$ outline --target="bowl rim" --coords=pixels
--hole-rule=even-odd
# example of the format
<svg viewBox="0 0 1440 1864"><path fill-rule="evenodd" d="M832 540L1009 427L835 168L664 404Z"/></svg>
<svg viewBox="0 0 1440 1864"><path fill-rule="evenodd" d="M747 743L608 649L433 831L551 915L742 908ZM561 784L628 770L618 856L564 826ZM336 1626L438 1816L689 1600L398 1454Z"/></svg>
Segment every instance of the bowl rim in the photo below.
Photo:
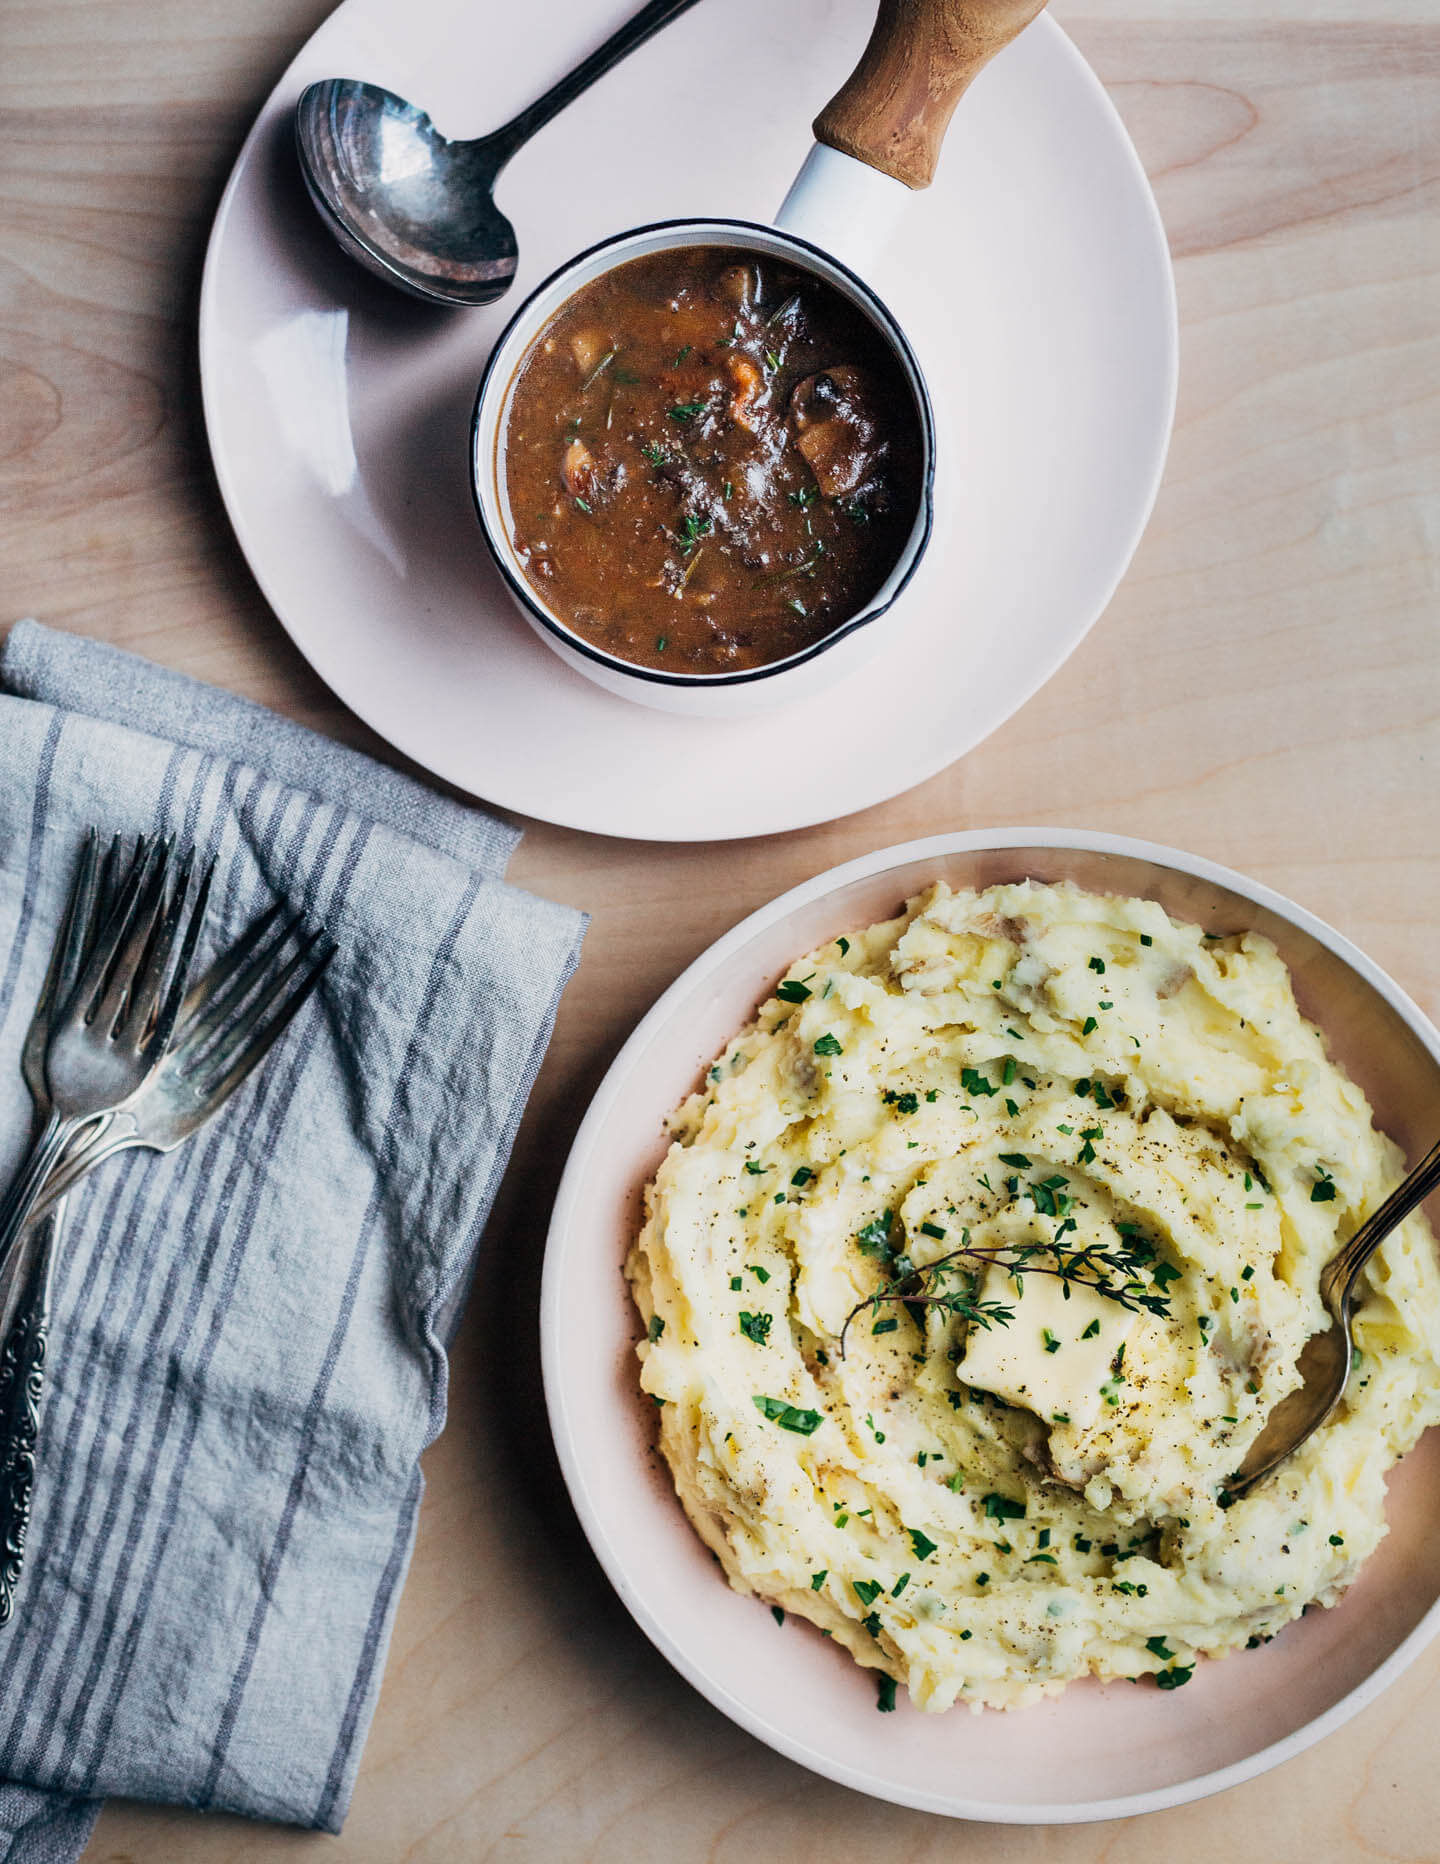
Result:
<svg viewBox="0 0 1440 1864"><path fill-rule="evenodd" d="M925 555L933 535L936 422L926 375L901 323L877 289L832 253L790 230L755 220L705 215L648 222L605 237L567 259L536 286L511 316L491 350L476 393L470 424L469 477L472 500L487 549L510 594L533 621L567 649L616 674L650 684L697 692L752 684L802 667L886 614L908 586ZM647 667L600 648L567 626L516 572L495 532L501 528L501 498L493 458L481 460L482 428L489 399L496 399L494 456L503 442L500 417L523 355L511 364L501 383L501 359L530 321L536 306L568 275L606 251L649 236L712 228L767 238L793 250L801 262L814 258L846 280L899 360L911 384L921 433L923 462L918 510L896 562L869 602L816 641L782 659L727 673L682 673ZM524 349L541 333L539 327L529 331ZM667 239L656 251L683 243Z"/></svg>
<svg viewBox="0 0 1440 1864"><path fill-rule="evenodd" d="M1120 856L1169 868L1234 892L1297 927L1355 971L1395 1012L1440 1069L1440 1032L1414 1000L1346 936L1287 896L1221 863L1146 839L1061 827L1000 827L944 833L884 847L823 871L763 904L714 941L669 985L635 1027L605 1072L572 1143L547 1232L540 1304L542 1374L551 1434L570 1499L595 1557L638 1626L673 1667L709 1702L747 1732L814 1773L872 1797L941 1815L985 1823L1042 1825L1099 1822L1165 1809L1210 1796L1262 1774L1311 1747L1373 1702L1440 1633L1440 1596L1389 1654L1344 1696L1300 1727L1223 1767L1138 1793L1038 1806L1020 1801L981 1801L896 1788L793 1737L742 1702L689 1658L631 1584L589 1490L587 1475L571 1436L570 1397L557 1339L562 1288L559 1245L576 1214L595 1144L638 1059L678 1006L768 925L851 884L917 862L955 854L1031 849Z"/></svg>

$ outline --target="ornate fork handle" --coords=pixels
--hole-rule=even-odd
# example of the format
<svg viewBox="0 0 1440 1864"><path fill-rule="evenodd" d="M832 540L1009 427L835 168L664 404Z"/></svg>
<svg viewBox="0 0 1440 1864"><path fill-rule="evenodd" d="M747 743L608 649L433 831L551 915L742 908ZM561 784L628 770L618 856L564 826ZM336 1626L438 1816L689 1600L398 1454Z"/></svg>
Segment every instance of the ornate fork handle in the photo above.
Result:
<svg viewBox="0 0 1440 1864"><path fill-rule="evenodd" d="M7 1303L12 1311L0 1350L0 1627L10 1621L23 1565L35 1483L39 1429L48 1344L50 1283L56 1245L64 1214L63 1200L31 1231L30 1246L19 1265L19 1304Z"/></svg>

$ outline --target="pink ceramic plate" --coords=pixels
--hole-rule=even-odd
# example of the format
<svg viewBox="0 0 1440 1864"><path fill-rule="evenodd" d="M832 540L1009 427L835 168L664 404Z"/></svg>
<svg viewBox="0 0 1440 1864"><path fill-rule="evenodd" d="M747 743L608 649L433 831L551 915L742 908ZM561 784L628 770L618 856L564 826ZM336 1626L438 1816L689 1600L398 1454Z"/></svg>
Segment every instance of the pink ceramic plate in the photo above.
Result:
<svg viewBox="0 0 1440 1864"><path fill-rule="evenodd" d="M855 63L874 14L869 0L708 0L628 59L525 148L502 176L497 199L518 228L521 264L511 295L489 310L449 313L403 300L339 254L306 199L291 144L293 105L306 82L340 75L375 81L422 105L447 135L481 134L530 101L632 10L636 0L345 0L304 47L268 101L241 153L214 226L202 293L200 343L206 419L219 481L240 543L269 602L318 673L376 730L427 768L491 802L546 820L617 836L696 841L776 832L855 811L927 778L990 733L1057 669L1109 601L1149 515L1169 437L1177 362L1173 283L1165 239L1145 176L1103 88L1056 24L1043 17L981 75L955 117L935 187L909 202L875 279L926 368L940 426L937 536L893 623L893 646L860 674L772 719L696 720L649 713L559 663L514 610L484 547L469 495L468 424L486 357L512 312L561 261L624 227L682 216L769 217L810 147L810 119Z"/></svg>
<svg viewBox="0 0 1440 1864"><path fill-rule="evenodd" d="M1311 1613L1264 1648L1200 1666L1190 1687L1168 1695L1128 1684L1075 1684L1060 1698L1014 1713L923 1715L903 1702L895 1715L876 1715L874 1678L807 1625L790 1620L778 1631L766 1607L733 1593L684 1517L654 1447L651 1409L639 1400L633 1347L638 1334L620 1263L638 1222L640 1189L666 1149L660 1124L795 956L846 930L878 920L937 877L959 886L1033 878L1155 897L1173 914L1223 933L1253 927L1273 937L1290 966L1302 1008L1325 1029L1332 1051L1370 1096L1380 1124L1417 1158L1440 1128L1440 1035L1397 986L1349 942L1293 903L1229 870L1162 846L1081 832L1021 829L946 836L882 851L819 876L752 915L690 966L641 1023L609 1071L580 1130L562 1183L547 1247L542 1312L546 1386L554 1437L575 1505L597 1555L636 1620L669 1660L722 1711L780 1752L846 1785L900 1803L968 1819L1024 1823L1108 1819L1176 1804L1252 1777L1312 1744L1370 1702L1440 1629L1439 1432L1430 1433L1390 1479L1389 1535L1339 1608Z"/></svg>

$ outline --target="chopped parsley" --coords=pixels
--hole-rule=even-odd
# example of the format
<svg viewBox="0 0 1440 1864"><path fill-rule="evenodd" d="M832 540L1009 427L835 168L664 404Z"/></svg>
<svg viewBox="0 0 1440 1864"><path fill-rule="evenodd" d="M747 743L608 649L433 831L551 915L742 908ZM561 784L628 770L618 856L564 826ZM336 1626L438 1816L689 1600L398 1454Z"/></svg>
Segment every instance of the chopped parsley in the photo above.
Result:
<svg viewBox="0 0 1440 1864"><path fill-rule="evenodd" d="M852 1589L863 1605L870 1607L880 1595L883 1589L881 1582L870 1580L852 1580Z"/></svg>
<svg viewBox="0 0 1440 1864"><path fill-rule="evenodd" d="M828 1576L828 1569L823 1569L811 1575L810 1585L812 1591L817 1592L822 1588Z"/></svg>
<svg viewBox="0 0 1440 1864"><path fill-rule="evenodd" d="M1311 1186L1310 1201L1316 1203L1333 1201L1336 1197L1336 1187L1331 1173L1322 1166L1317 1165L1315 1169L1318 1174L1317 1181Z"/></svg>
<svg viewBox="0 0 1440 1864"><path fill-rule="evenodd" d="M742 1310L739 1315L739 1329L743 1335L757 1345L766 1345L773 1322L773 1316L768 1313L753 1313Z"/></svg>
<svg viewBox="0 0 1440 1864"><path fill-rule="evenodd" d="M809 1436L815 1432L823 1420L820 1412L795 1406L784 1400L756 1394L752 1400L757 1409L769 1420L774 1422L781 1428L799 1435Z"/></svg>
<svg viewBox="0 0 1440 1864"><path fill-rule="evenodd" d="M814 1053L824 1056L837 1056L843 1053L843 1046L833 1033L827 1031L815 1040L813 1047Z"/></svg>
<svg viewBox="0 0 1440 1864"><path fill-rule="evenodd" d="M656 1314L651 1316L647 1329L647 1338L652 1343L657 1342L665 1330L665 1320L660 1316Z"/></svg>
<svg viewBox="0 0 1440 1864"><path fill-rule="evenodd" d="M921 1530L907 1527L906 1531L911 1541L915 1557L922 1562L937 1550L937 1544Z"/></svg>
<svg viewBox="0 0 1440 1864"><path fill-rule="evenodd" d="M983 1509L986 1517L995 1520L1018 1519L1024 1518L1026 1511L1026 1504L1022 1501L1018 1502L998 1492L989 1492L983 1498Z"/></svg>
<svg viewBox="0 0 1440 1864"><path fill-rule="evenodd" d="M706 403L703 399L675 405L669 408L668 412L670 417L683 425L690 423L706 410Z"/></svg>
<svg viewBox="0 0 1440 1864"><path fill-rule="evenodd" d="M896 1678L882 1674L877 1679L877 1701L876 1706L878 1712L893 1712L896 1707Z"/></svg>
<svg viewBox="0 0 1440 1864"><path fill-rule="evenodd" d="M791 1003L804 1003L812 994L806 980L785 979L777 988L776 995L780 1000Z"/></svg>
<svg viewBox="0 0 1440 1864"><path fill-rule="evenodd" d="M802 1165L792 1174L791 1185L797 1187L802 1187L811 1181L816 1175L814 1171L807 1166Z"/></svg>
<svg viewBox="0 0 1440 1864"><path fill-rule="evenodd" d="M1054 1354L1060 1349L1062 1342L1047 1328L1042 1330L1044 1343L1047 1354Z"/></svg>

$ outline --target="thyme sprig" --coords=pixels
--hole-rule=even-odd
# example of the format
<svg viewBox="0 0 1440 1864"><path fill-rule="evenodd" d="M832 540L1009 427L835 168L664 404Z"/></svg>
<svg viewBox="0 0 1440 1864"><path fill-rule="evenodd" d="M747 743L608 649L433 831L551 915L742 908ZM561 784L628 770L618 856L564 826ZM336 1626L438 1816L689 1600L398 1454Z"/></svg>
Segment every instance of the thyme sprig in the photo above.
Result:
<svg viewBox="0 0 1440 1864"><path fill-rule="evenodd" d="M921 1309L932 1308L988 1330L993 1325L1009 1326L1015 1310L1001 1302L979 1299L979 1278L985 1268L1001 1266L1017 1284L1025 1273L1053 1276L1069 1286L1082 1287L1132 1313L1142 1309L1167 1320L1171 1310L1166 1288L1180 1272L1157 1258L1155 1249L1132 1223L1117 1224L1118 1246L1096 1242L1066 1249L1062 1239L1074 1221L1067 1219L1051 1242L1027 1244L975 1244L968 1228L963 1229L961 1245L920 1268L895 1241L896 1222L888 1209L859 1232L855 1240L863 1253L877 1257L889 1273L890 1281L853 1307L840 1334L841 1356L845 1356L847 1329L862 1311L878 1312L883 1303L900 1302L918 1323Z"/></svg>

